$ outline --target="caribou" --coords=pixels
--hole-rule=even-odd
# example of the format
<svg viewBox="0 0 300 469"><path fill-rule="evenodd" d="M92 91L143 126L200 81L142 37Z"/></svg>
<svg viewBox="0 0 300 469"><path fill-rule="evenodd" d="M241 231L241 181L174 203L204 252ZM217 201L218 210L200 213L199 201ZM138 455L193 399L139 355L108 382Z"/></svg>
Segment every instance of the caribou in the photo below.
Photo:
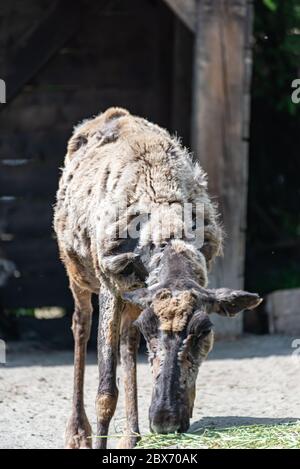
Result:
<svg viewBox="0 0 300 469"><path fill-rule="evenodd" d="M96 406L97 423L96 448L106 448L110 421L114 414L118 397L116 371L119 351L124 372L126 419L126 432L120 443L120 447L133 448L140 438L138 418L136 359L141 332L146 341L153 378L152 402L149 411L150 431L162 433L187 431L192 414L199 367L213 346L213 328L210 316L213 312L230 318L244 309L257 307L261 300L257 294L224 288L208 289L208 273L216 256L222 254L223 231L216 206L208 195L206 175L200 166L178 140L160 127L121 108L111 108L97 116L78 125L69 141L58 189L55 209L54 224L61 259L66 269L75 303L72 324L74 339L74 384L72 412L66 428L65 448L92 448L92 431L84 409L84 374L87 342L89 338L93 311L91 298L94 293L99 297L98 354L99 378ZM185 206L191 207L187 216L183 216Z"/></svg>

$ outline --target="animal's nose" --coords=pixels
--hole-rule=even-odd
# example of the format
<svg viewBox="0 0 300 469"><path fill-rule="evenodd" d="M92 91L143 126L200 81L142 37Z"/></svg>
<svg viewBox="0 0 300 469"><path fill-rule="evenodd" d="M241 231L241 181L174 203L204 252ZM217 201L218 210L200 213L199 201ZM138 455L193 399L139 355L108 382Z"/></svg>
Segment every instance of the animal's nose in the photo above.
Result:
<svg viewBox="0 0 300 469"><path fill-rule="evenodd" d="M153 413L150 422L150 427L152 432L157 433L173 433L179 431L186 431L182 429L182 423L179 416L177 412L173 412L169 410L161 409L156 409Z"/></svg>

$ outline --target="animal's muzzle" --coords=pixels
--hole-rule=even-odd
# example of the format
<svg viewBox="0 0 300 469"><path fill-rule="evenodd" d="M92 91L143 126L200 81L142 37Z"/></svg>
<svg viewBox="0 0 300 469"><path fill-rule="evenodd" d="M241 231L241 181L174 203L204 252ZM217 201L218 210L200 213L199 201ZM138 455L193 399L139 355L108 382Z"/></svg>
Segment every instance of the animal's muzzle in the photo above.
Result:
<svg viewBox="0 0 300 469"><path fill-rule="evenodd" d="M180 411L175 409L174 411L167 409L158 407L150 411L150 428L152 432L156 433L160 433L167 434L165 433L183 432L187 431L189 427L189 419L187 415L182 415Z"/></svg>

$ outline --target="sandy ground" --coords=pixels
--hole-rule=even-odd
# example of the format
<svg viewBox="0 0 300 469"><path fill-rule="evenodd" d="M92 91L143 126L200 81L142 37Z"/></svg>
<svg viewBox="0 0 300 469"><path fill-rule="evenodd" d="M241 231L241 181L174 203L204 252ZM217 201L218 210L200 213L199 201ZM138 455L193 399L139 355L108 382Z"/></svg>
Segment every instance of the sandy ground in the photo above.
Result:
<svg viewBox="0 0 300 469"><path fill-rule="evenodd" d="M201 367L197 384L197 395L192 428L211 426L224 427L234 425L300 420L300 358L292 357L292 337L270 336L247 336L241 339L230 342L218 342L206 363ZM9 345L7 365L0 367L0 448L61 448L63 444L64 427L70 411L72 384L72 352L45 350L12 343ZM148 432L148 410L151 394L151 373L145 357L140 356L138 368L140 425L142 433ZM95 431L94 399L97 387L97 371L95 353L89 353L86 374L86 406L87 414ZM111 429L112 434L121 432L124 427L124 412L122 387L120 377L120 397L116 414L112 422ZM111 439L108 446L114 445L115 441Z"/></svg>

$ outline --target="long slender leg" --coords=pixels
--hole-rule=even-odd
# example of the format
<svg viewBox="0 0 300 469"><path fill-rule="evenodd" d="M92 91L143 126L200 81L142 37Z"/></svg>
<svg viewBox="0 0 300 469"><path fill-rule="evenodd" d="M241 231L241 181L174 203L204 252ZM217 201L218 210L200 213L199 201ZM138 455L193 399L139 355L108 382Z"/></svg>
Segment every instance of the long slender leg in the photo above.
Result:
<svg viewBox="0 0 300 469"><path fill-rule="evenodd" d="M102 287L99 297L99 316L98 339L98 354L99 382L98 393L96 399L97 429L96 448L101 449L106 448L108 431L110 422L114 414L118 397L118 390L116 382L116 373L118 350L120 327L120 318L123 306L122 300L114 295L109 289Z"/></svg>
<svg viewBox="0 0 300 469"><path fill-rule="evenodd" d="M84 404L84 377L86 353L86 347L90 334L92 314L91 295L89 291L80 289L75 283L71 281L71 288L75 303L75 309L73 314L72 329L75 343L74 348L74 377L73 400L72 413L66 429L65 440L65 447L71 449L88 448L92 448L91 428L85 413Z"/></svg>
<svg viewBox="0 0 300 469"><path fill-rule="evenodd" d="M121 323L121 334L120 343L121 361L123 369L124 378L125 396L126 420L126 434L121 440L118 446L120 448L133 448L140 438L139 436L138 411L137 388L136 363L136 358L140 337L140 333L132 324L135 319L139 316L141 310L130 304L126 304L125 308L122 314Z"/></svg>

